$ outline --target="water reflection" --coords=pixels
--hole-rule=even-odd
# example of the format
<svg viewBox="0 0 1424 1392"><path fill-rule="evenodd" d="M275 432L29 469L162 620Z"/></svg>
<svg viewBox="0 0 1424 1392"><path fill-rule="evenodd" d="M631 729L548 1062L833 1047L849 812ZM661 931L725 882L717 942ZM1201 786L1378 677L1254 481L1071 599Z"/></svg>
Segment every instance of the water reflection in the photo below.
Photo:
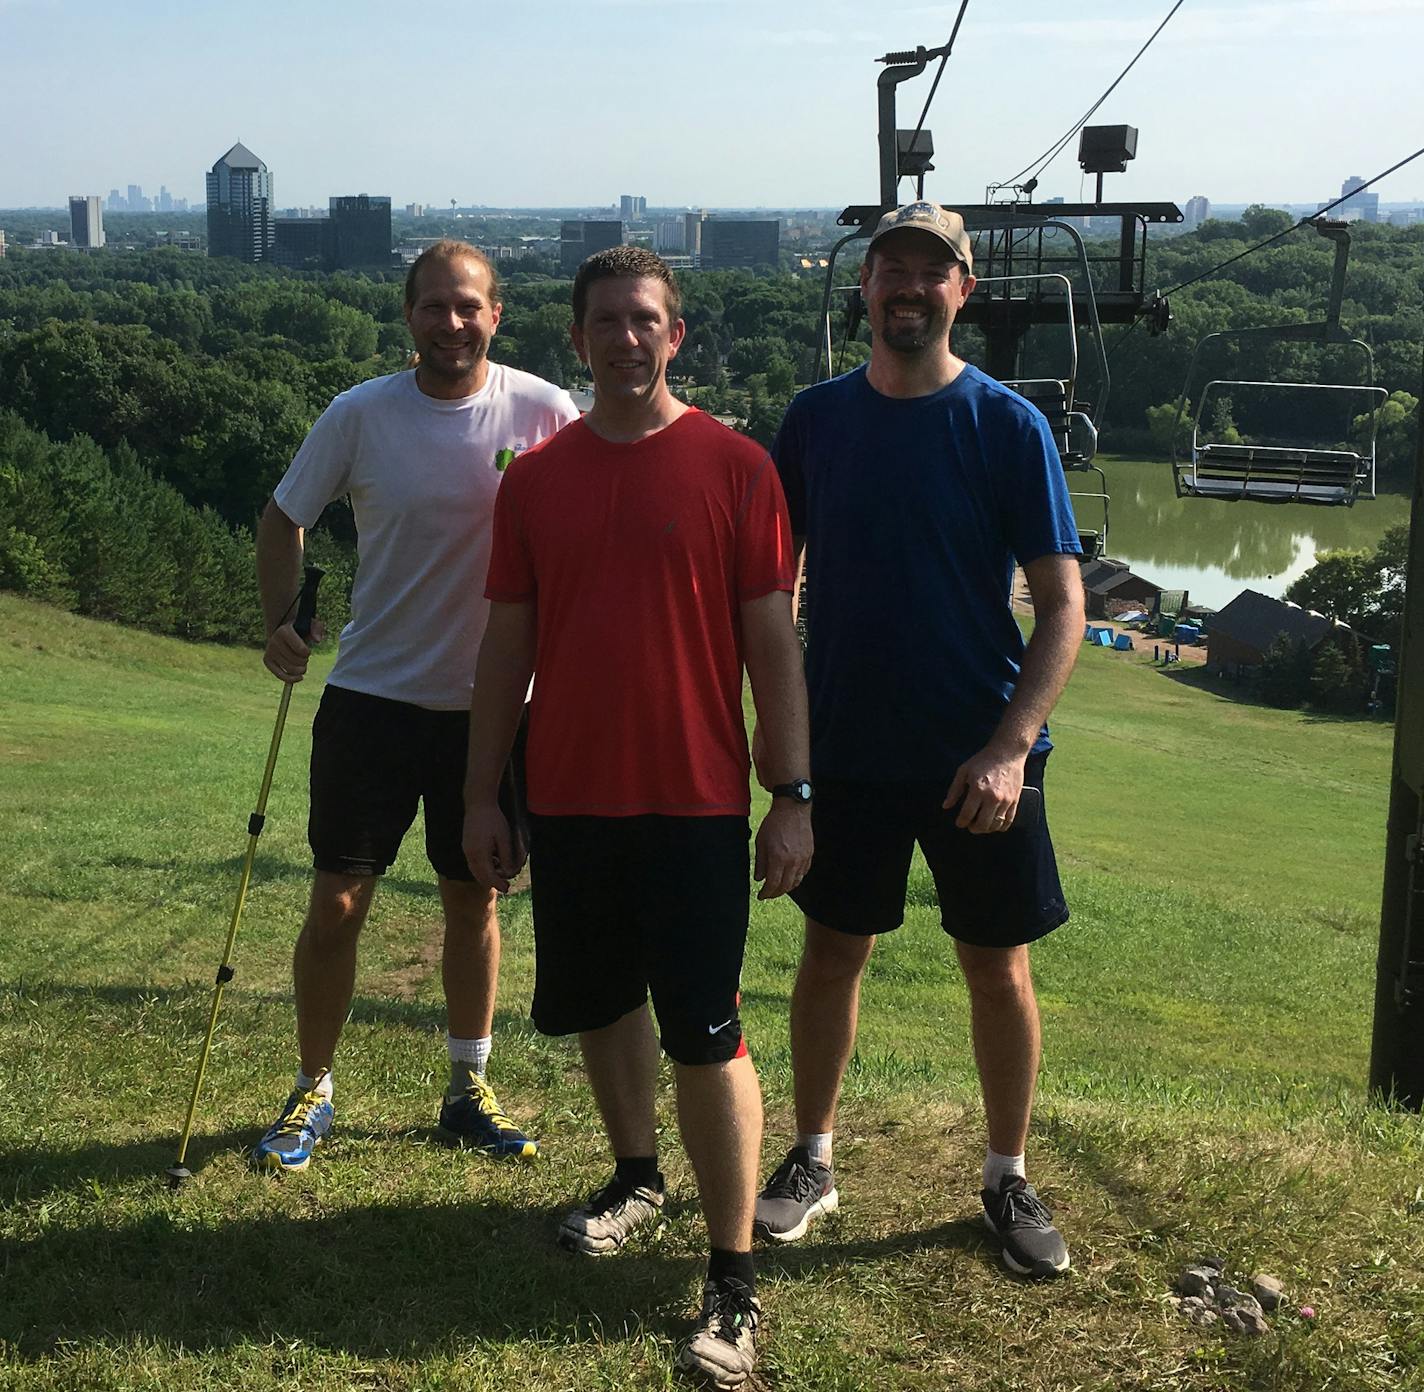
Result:
<svg viewBox="0 0 1424 1392"><path fill-rule="evenodd" d="M1372 547L1390 526L1408 521L1409 499L1402 495L1387 495L1346 508L1176 498L1170 463L1107 458L1099 460L1107 477L1112 509L1108 553L1163 588L1188 588L1195 602L1221 607L1246 587L1278 596L1326 550ZM1101 514L1094 502L1084 500L1079 520L1086 526L1100 526ZM1078 488L1084 475L1069 475L1070 488Z"/></svg>

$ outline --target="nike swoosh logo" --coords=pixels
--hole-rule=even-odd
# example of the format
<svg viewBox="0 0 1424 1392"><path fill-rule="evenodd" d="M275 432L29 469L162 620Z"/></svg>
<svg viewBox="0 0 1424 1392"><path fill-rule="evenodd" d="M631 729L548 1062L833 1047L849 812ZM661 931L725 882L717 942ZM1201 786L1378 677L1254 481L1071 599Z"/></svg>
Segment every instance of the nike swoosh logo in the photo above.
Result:
<svg viewBox="0 0 1424 1392"><path fill-rule="evenodd" d="M707 1027L709 1035L715 1035L723 1029L730 1025L735 1017L730 1017L720 1025L710 1026Z"/></svg>

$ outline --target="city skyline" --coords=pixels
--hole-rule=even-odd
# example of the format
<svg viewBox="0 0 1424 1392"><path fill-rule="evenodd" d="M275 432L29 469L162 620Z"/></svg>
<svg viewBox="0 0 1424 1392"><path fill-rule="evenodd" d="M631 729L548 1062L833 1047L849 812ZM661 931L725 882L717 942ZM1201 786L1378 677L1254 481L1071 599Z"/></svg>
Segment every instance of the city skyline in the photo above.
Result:
<svg viewBox="0 0 1424 1392"><path fill-rule="evenodd" d="M230 41L222 15L186 12L180 23L149 0L118 13L88 0L0 0L0 79L15 111L47 111L0 162L0 206L60 206L68 190L163 185L195 203L213 152L241 140L280 172L282 205L320 204L332 188L388 190L395 205L606 208L634 188L650 207L827 207L875 199L875 56L888 49L943 43L958 7L887 0L873 12L844 0L826 0L808 29L803 9L730 0L590 0L577 6L556 0L535 21L517 10L484 14L468 62L455 58L430 21L391 28L386 10L364 0L291 9L256 0L243 23L268 33L259 103L250 85L206 86L180 110L168 99L135 97L136 83L155 93ZM1327 199L1347 171L1370 176L1406 154L1424 120L1424 94L1412 73L1424 12L1413 0L1301 0L1289 7L1247 1L1184 7L1093 120L1136 124L1141 133L1137 163L1108 181L1107 197L1309 204ZM1025 0L1011 19L973 0L929 120L938 153L926 192L946 202L970 202L1052 144L1116 76L1166 12L1166 3L1088 0L1069 18L1043 0ZM104 109L104 121L48 102L76 64L94 75L87 106ZM1070 147L1043 176L1038 196L1078 199L1080 178ZM1424 160L1379 186L1382 204L1424 197ZM930 73L901 88L900 125L912 127L932 81ZM351 98L356 92L391 115L356 125ZM1328 110L1318 96L1323 74L1337 85L1348 72L1357 76Z"/></svg>

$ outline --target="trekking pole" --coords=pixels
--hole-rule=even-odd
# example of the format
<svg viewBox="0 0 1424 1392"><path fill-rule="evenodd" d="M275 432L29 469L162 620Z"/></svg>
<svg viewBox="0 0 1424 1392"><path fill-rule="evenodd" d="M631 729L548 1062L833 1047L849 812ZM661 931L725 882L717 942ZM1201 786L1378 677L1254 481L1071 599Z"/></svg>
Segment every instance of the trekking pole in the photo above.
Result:
<svg viewBox="0 0 1424 1392"><path fill-rule="evenodd" d="M231 959L250 881L258 842L265 823L265 810L273 777L294 683L284 684L256 805L248 820L248 842L221 962L217 970L208 1023L197 1067L175 1163L165 1171L168 1187L176 1189L193 1176L185 1164L196 1108L210 1053L224 987L234 976ZM317 590L324 573L319 566L310 565L305 567L293 628L303 642L308 642L315 614Z"/></svg>

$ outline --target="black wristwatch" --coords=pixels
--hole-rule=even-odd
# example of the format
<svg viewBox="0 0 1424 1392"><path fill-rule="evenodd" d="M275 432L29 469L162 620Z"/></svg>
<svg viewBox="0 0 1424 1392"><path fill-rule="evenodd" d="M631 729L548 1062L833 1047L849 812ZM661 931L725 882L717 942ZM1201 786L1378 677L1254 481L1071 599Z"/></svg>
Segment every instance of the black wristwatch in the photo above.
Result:
<svg viewBox="0 0 1424 1392"><path fill-rule="evenodd" d="M787 798L800 805L808 805L813 801L814 791L811 782L806 779L799 779L788 783L774 786L770 791L773 798Z"/></svg>

